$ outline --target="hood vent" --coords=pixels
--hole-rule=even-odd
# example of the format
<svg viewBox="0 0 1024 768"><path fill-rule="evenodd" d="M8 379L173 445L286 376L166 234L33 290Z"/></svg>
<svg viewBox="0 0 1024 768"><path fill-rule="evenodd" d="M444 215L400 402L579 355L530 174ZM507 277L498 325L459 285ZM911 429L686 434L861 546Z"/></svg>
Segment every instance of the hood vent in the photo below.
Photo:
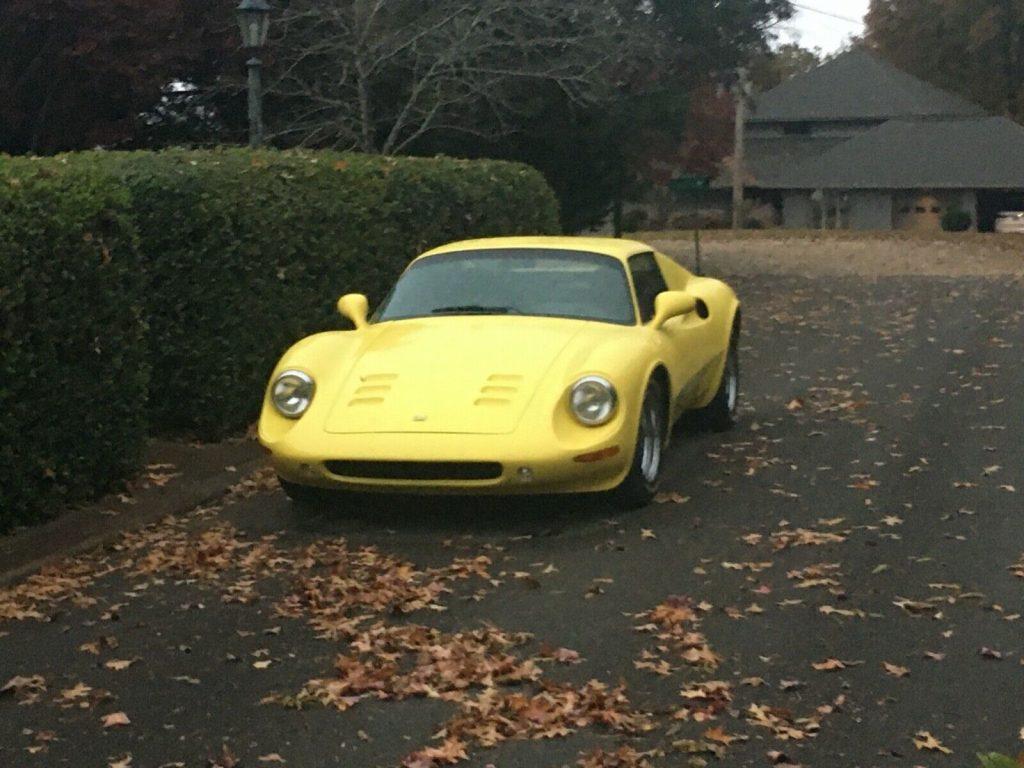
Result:
<svg viewBox="0 0 1024 768"><path fill-rule="evenodd" d="M475 406L497 407L510 405L518 394L523 380L522 376L511 374L494 374L489 377L481 388L480 395L475 401Z"/></svg>
<svg viewBox="0 0 1024 768"><path fill-rule="evenodd" d="M360 377L361 384L356 388L351 399L348 404L351 407L374 406L383 404L391 391L393 383L399 378L396 374L371 374Z"/></svg>

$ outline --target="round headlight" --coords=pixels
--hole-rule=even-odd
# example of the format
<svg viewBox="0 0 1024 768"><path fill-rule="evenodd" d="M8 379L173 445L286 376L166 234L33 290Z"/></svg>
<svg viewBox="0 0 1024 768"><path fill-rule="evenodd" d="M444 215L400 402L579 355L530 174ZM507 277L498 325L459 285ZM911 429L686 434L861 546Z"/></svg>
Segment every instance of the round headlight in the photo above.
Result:
<svg viewBox="0 0 1024 768"><path fill-rule="evenodd" d="M580 380L573 385L570 395L570 403L573 414L581 423L587 426L600 426L607 423L615 414L618 402L617 393L612 384L605 379L597 376L589 376Z"/></svg>
<svg viewBox="0 0 1024 768"><path fill-rule="evenodd" d="M307 374L301 371L293 370L283 371L275 380L271 389L271 399L278 412L287 418L296 419L302 416L310 406L315 390L314 380Z"/></svg>

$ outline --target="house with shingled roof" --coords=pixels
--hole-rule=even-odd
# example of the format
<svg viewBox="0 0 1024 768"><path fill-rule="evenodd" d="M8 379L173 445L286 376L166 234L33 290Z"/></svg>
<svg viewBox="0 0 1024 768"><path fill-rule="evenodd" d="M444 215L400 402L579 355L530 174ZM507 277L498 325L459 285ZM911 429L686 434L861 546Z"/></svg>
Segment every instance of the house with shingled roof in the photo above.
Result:
<svg viewBox="0 0 1024 768"><path fill-rule="evenodd" d="M776 223L787 228L940 230L945 213L954 209L969 213L973 229L991 230L1001 210L1024 210L1024 128L1007 118L989 115L982 108L898 70L867 51L854 49L757 97L747 128L747 149L743 172L748 198L772 207ZM721 190L732 185L729 161L724 172L713 185Z"/></svg>

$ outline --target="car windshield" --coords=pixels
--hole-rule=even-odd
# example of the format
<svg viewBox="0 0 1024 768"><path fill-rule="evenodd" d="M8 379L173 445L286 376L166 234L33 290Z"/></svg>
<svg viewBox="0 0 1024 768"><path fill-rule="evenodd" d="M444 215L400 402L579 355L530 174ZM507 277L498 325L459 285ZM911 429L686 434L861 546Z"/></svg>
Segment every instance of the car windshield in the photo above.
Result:
<svg viewBox="0 0 1024 768"><path fill-rule="evenodd" d="M570 318L628 325L635 324L635 312L623 264L615 258L601 254L553 249L520 249L516 248L465 251L433 256L415 263L400 279L375 316L376 322L445 315L518 315Z"/></svg>

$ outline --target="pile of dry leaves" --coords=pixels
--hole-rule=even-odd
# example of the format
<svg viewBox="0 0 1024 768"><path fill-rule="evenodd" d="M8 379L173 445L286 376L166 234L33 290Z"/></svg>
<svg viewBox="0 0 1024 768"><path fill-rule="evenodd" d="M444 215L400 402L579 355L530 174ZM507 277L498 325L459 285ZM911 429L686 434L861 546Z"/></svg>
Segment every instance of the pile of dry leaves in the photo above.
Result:
<svg viewBox="0 0 1024 768"><path fill-rule="evenodd" d="M635 617L646 622L634 628L638 631L651 635L658 641L653 650L647 650L635 664L637 668L650 670L662 675L671 673L677 665L666 659L666 655L690 664L712 669L719 665L721 658L710 647L704 635L698 631L700 623L699 614L710 610L712 606L705 604L695 605L689 597L672 596L651 610L639 614Z"/></svg>

